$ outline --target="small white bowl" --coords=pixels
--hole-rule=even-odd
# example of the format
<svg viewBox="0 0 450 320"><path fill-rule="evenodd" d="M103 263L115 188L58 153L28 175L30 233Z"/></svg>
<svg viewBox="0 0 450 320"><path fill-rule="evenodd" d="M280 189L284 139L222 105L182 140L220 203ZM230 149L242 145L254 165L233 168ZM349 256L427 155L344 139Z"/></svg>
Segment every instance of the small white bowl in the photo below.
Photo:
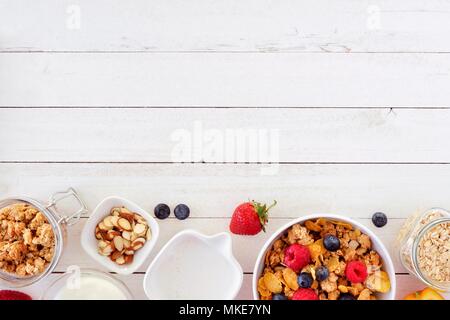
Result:
<svg viewBox="0 0 450 320"><path fill-rule="evenodd" d="M186 300L233 300L239 292L243 279L242 268L232 254L232 241L230 236L226 231L209 237L193 230L186 230L178 233L164 246L150 265L146 272L144 280L144 290L149 299L156 300L170 299L175 300L181 299Z"/></svg>
<svg viewBox="0 0 450 320"><path fill-rule="evenodd" d="M264 267L264 258L267 251L280 236L289 228L293 225L298 223L302 224L308 220L320 218L325 218L349 223L362 231L361 232L369 236L374 250L381 256L383 263L383 270L388 273L391 285L391 288L389 292L383 294L379 293L378 296L383 300L395 300L396 292L396 276L394 266L388 251L379 239L369 228L354 220L343 216L330 214L316 214L305 216L295 219L281 227L266 241L259 254L254 268L252 286L254 299L259 300L259 294L257 289L259 277L260 277Z"/></svg>
<svg viewBox="0 0 450 320"><path fill-rule="evenodd" d="M86 253L97 262L108 269L110 271L125 275L131 274L137 270L146 260L153 248L159 236L159 227L155 219L146 211L134 203L123 198L113 196L107 198L100 202L98 206L94 210L89 217L83 229L81 236L81 244ZM147 221L153 237L145 243L143 247L135 252L133 262L127 265L119 265L112 261L107 257L100 255L97 250L98 246L98 241L95 237L95 229L98 223L102 221L110 212L113 207L122 207L122 206L133 212L141 215Z"/></svg>

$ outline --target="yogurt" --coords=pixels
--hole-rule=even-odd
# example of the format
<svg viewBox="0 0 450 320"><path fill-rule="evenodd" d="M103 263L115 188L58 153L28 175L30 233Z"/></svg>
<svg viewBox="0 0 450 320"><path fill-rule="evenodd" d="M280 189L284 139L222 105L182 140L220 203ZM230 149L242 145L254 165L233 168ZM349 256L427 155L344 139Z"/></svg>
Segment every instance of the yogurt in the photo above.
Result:
<svg viewBox="0 0 450 320"><path fill-rule="evenodd" d="M179 234L172 239L161 252L147 271L143 286L149 299L183 299L192 300L232 299L239 289L242 282L242 270L235 260L231 253L231 240L227 234L220 234L214 237L208 237L189 230Z"/></svg>
<svg viewBox="0 0 450 320"><path fill-rule="evenodd" d="M83 274L74 275L66 279L65 283L56 293L54 299L57 300L127 300L127 296L119 286L111 280L99 275L91 274Z"/></svg>

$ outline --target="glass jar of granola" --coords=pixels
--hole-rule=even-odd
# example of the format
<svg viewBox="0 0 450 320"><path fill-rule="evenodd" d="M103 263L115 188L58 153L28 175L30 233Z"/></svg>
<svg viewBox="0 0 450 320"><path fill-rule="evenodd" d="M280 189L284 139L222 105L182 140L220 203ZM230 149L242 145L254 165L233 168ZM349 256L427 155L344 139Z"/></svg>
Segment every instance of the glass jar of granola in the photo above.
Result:
<svg viewBox="0 0 450 320"><path fill-rule="evenodd" d="M450 291L450 212L440 208L432 208L420 214L416 214L409 218L401 230L398 238L398 242L401 262L407 270L416 276L428 286L443 291Z"/></svg>
<svg viewBox="0 0 450 320"><path fill-rule="evenodd" d="M87 212L87 208L74 189L70 188L66 191L58 192L52 195L48 203L44 203L27 197L15 197L0 200L0 285L8 287L21 287L30 285L44 279L53 271L60 259L66 238L66 227L74 224L79 221L81 215ZM63 214L57 209L57 205L65 198L74 198L79 206L78 210L68 215Z"/></svg>

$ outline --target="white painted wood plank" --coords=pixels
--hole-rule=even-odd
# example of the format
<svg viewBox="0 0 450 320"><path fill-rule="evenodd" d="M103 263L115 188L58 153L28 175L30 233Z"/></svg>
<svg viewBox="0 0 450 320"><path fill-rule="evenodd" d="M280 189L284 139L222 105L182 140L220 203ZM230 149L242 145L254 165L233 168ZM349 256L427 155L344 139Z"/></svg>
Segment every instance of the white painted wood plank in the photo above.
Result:
<svg viewBox="0 0 450 320"><path fill-rule="evenodd" d="M450 5L447 1L429 0L374 0L370 1L350 0L345 2L324 0L307 1L280 0L275 2L268 0L259 1L251 0L216 1L196 0L187 2L180 0L156 0L152 1L140 0L121 1L91 0L68 1L48 0L43 1L3 0L0 4L0 50L7 51L71 50L80 51L96 51L100 50L123 51L249 51L359 52L450 51L448 36L450 29Z"/></svg>
<svg viewBox="0 0 450 320"><path fill-rule="evenodd" d="M138 272L145 272L148 266L160 249L177 233L186 229L194 229L205 234L210 235L222 232L228 232L229 218L191 218L185 221L179 221L175 219L170 219L162 221L158 221L160 228L160 237L157 242L153 251L142 267L139 268ZM261 248L267 239L278 229L292 220L290 219L272 219L268 225L266 234L265 232L253 237L232 235L233 243L233 253L246 273L252 272L258 255ZM64 256L58 265L56 271L65 272L69 266L76 265L83 268L94 267L102 269L104 268L91 259L80 246L80 235L86 219L82 219L78 224L69 230L68 235L67 245ZM373 230L382 240L388 249L395 265L396 272L405 274L406 270L401 264L398 258L398 251L396 247L396 236L406 219L391 219L385 227L379 229L373 226L370 219L356 219ZM303 214L298 214L297 217L301 216Z"/></svg>
<svg viewBox="0 0 450 320"><path fill-rule="evenodd" d="M105 53L101 54L14 54L2 53L0 57L0 106L168 106L283 107L388 106L448 106L450 102L448 87L450 80L450 60L447 54L355 54L276 53L270 54L246 53L236 54L230 53L112 54Z"/></svg>
<svg viewBox="0 0 450 320"><path fill-rule="evenodd" d="M450 162L450 149L444 147L450 135L450 109L415 110L407 109L205 109L192 108L182 109L165 108L101 109L51 109L0 108L0 161L154 162L210 162L219 163L250 162L389 162Z"/></svg>
<svg viewBox="0 0 450 320"><path fill-rule="evenodd" d="M423 288L423 284L421 283L412 276L408 275L397 275L397 299L401 299L406 295L410 293ZM144 276L143 274L133 274L128 276L114 275L126 284L132 293L135 299L144 300L148 300L143 289L142 284ZM61 274L51 274L50 276L39 283L32 286L20 289L21 290L31 295L33 299L39 299L44 291L49 287L51 283L61 276ZM239 293L236 299L241 300L253 300L252 287L252 274L245 274L243 284ZM450 298L449 294L446 298Z"/></svg>
<svg viewBox="0 0 450 320"><path fill-rule="evenodd" d="M391 218L405 218L416 212L435 207L450 208L450 202L447 191L450 183L450 165L281 165L276 175L261 175L261 165L215 165L125 164L0 164L0 197L11 195L27 195L45 201L52 192L63 190L70 186L77 189L91 210L105 197L113 195L121 196L136 202L151 212L157 203L164 202L173 207L180 202L190 205L193 217L229 217L238 203L250 199L269 202L275 199L279 202L272 212L272 217L291 218L310 213L324 212L341 214L351 217L370 218L375 211L383 211Z"/></svg>

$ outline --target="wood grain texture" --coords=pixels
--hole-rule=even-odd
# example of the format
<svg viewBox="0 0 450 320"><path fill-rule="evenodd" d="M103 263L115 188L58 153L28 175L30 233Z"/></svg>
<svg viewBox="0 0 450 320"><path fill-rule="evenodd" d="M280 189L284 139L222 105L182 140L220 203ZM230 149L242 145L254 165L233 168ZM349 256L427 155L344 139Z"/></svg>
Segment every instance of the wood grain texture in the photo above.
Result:
<svg viewBox="0 0 450 320"><path fill-rule="evenodd" d="M187 2L180 0L158 0L152 1L138 0L122 1L90 0L68 1L49 0L34 2L19 0L3 0L0 4L0 51L143 51L147 52L170 51L227 51L240 52L244 51L267 52L279 51L314 52L450 52L448 36L450 29L450 5L447 1L431 0L369 0L330 1L326 0L306 1L280 0L275 2L267 0L259 1L249 0L216 1L196 0ZM79 28L75 20L79 14Z"/></svg>
<svg viewBox="0 0 450 320"><path fill-rule="evenodd" d="M397 281L397 299L400 299L410 293L423 288L423 284L410 275L397 275L396 279ZM114 275L119 279L124 282L133 294L134 299L145 300L149 299L146 296L142 286L144 275L142 274L131 274L133 275L126 276ZM43 293L61 274L52 274L47 278L37 284L23 289L23 291L28 293L35 299L39 299ZM253 300L252 287L252 274L245 274L243 284L239 293L236 299L243 300ZM450 297L447 293L447 298L450 298Z"/></svg>
<svg viewBox="0 0 450 320"><path fill-rule="evenodd" d="M146 109L137 108L129 109L15 109L8 108L0 110L0 161L145 162L205 162L209 163L262 162L287 163L298 162L313 162L328 163L332 162L411 163L450 163L450 150L444 147L450 135L450 109L417 110L403 109L208 109Z"/></svg>
<svg viewBox="0 0 450 320"><path fill-rule="evenodd" d="M64 164L42 163L40 164L0 164L0 195L4 197L12 195L26 195L46 201L52 192L64 190L70 186L76 188L91 210L105 197L115 195L127 198L143 206L146 210L151 211L157 203L164 202L173 207L179 203L185 203L189 205L195 217L211 218L216 217L225 218L230 216L236 205L248 199L270 202L276 198L278 204L272 211L272 216L279 218L292 218L311 213L334 213L356 218L370 218L375 211L383 211L391 218L405 218L416 212L435 207L450 208L448 193L450 169L447 165L280 165L277 175L261 175L261 165L229 165L199 164L195 165L151 164Z"/></svg>
<svg viewBox="0 0 450 320"><path fill-rule="evenodd" d="M447 89L450 81L450 61L447 54L356 54L272 53L268 54L248 53L134 53L102 54L2 53L0 61L0 106L96 106L219 107L331 107L354 106L376 107L449 106L450 100Z"/></svg>

